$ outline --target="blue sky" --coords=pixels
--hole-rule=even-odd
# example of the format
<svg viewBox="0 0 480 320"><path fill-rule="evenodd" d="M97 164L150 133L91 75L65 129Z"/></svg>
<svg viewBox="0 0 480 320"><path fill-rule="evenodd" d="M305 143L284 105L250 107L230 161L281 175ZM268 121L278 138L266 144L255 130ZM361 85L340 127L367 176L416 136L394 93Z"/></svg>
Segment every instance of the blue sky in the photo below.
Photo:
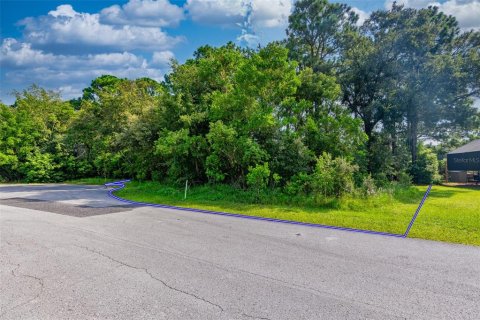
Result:
<svg viewBox="0 0 480 320"><path fill-rule="evenodd" d="M232 41L244 46L253 46L284 38L289 11L292 7L292 0L110 0L106 1L88 0L66 0L62 1L38 0L0 0L0 46L0 99L5 103L13 103L12 90L21 90L34 83L46 88L60 91L64 98L77 97L93 78L105 74L111 74L121 77L134 78L146 76L159 80L169 71L169 62L172 57L183 62L200 46L206 44L217 46ZM418 7L436 4L445 12L456 16L462 28L480 28L480 0L445 0L438 2L427 0L399 0L407 6ZM392 0L345 0L364 20L372 10L387 8Z"/></svg>

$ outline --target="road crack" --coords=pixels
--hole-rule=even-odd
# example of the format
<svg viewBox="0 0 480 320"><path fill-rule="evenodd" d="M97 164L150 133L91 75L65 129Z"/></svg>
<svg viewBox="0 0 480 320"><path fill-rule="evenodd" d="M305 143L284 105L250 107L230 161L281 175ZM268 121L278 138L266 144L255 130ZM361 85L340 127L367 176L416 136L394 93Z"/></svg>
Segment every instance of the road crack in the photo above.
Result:
<svg viewBox="0 0 480 320"><path fill-rule="evenodd" d="M254 319L267 320L271 320L271 319L266 317L254 316L244 313L242 313L243 316Z"/></svg>
<svg viewBox="0 0 480 320"><path fill-rule="evenodd" d="M195 294L173 287L163 280L153 275L148 269L149 268L138 267L124 262L116 259L99 251L94 250L88 247L80 246L75 246L84 249L92 253L99 255L103 257L119 264L126 267L142 271L146 273L150 278L160 283L167 288L174 291L187 295L196 299L204 302L212 306L218 308L221 312L225 311L223 307L217 304Z"/></svg>
<svg viewBox="0 0 480 320"><path fill-rule="evenodd" d="M21 265L17 265L17 267L13 270L11 270L11 274L15 277L23 277L33 279L39 284L40 288L40 289L36 295L32 298L24 302L14 306L8 309L1 313L0 314L0 318L7 314L8 313L28 304L34 301L40 297L44 290L44 281L43 279L33 275L17 273L15 272L20 266Z"/></svg>

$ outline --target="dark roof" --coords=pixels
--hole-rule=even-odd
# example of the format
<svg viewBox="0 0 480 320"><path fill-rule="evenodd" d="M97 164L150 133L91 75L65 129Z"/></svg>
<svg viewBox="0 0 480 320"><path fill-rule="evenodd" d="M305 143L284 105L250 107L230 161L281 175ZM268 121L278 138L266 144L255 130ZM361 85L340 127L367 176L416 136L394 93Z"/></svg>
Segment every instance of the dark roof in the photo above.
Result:
<svg viewBox="0 0 480 320"><path fill-rule="evenodd" d="M465 153L474 152L480 152L480 139L477 139L461 147L450 152L448 153L451 154Z"/></svg>

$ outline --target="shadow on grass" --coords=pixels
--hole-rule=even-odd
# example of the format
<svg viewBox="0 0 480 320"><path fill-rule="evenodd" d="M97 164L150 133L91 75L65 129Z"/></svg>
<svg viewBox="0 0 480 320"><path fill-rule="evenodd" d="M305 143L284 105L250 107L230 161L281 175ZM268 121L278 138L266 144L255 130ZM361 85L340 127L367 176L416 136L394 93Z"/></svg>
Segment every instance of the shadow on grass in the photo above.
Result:
<svg viewBox="0 0 480 320"><path fill-rule="evenodd" d="M476 191L480 191L480 185L460 185L456 186L450 186L453 188L458 188L463 189Z"/></svg>
<svg viewBox="0 0 480 320"><path fill-rule="evenodd" d="M427 186L419 188L415 187L411 187L403 189L398 189L393 192L392 196L393 200L397 201L403 204L410 204L419 203L423 197L428 187L425 187Z"/></svg>
<svg viewBox="0 0 480 320"><path fill-rule="evenodd" d="M428 187L423 188L418 188L411 189L407 191L403 190L393 195L394 199L402 203L410 203L420 202L424 195ZM460 193L468 192L468 190L480 190L480 188L476 189L467 186L463 187L455 187L455 190L440 190L434 185L429 195L429 198L451 198Z"/></svg>
<svg viewBox="0 0 480 320"><path fill-rule="evenodd" d="M445 190L435 190L433 187L432 191L429 196L432 198L448 198L453 197L456 193L457 195L459 191Z"/></svg>

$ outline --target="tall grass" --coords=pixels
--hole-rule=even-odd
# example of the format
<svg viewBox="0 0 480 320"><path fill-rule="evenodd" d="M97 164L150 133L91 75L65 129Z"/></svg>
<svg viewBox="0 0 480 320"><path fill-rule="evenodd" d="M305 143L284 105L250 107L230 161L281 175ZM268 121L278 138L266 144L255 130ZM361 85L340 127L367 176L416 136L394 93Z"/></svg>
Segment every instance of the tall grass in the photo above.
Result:
<svg viewBox="0 0 480 320"><path fill-rule="evenodd" d="M184 199L184 188L152 182L130 182L126 188L117 192L118 196L137 201L155 203L265 217L354 228L403 234L427 188L426 186L409 186L391 185L368 197L357 194L350 194L338 199L304 195L290 196L278 190L268 190L262 193L260 197L247 190L243 190L227 185L203 185L189 188L186 199ZM410 234L411 237L445 241L475 245L480 245L480 190L434 186Z"/></svg>

